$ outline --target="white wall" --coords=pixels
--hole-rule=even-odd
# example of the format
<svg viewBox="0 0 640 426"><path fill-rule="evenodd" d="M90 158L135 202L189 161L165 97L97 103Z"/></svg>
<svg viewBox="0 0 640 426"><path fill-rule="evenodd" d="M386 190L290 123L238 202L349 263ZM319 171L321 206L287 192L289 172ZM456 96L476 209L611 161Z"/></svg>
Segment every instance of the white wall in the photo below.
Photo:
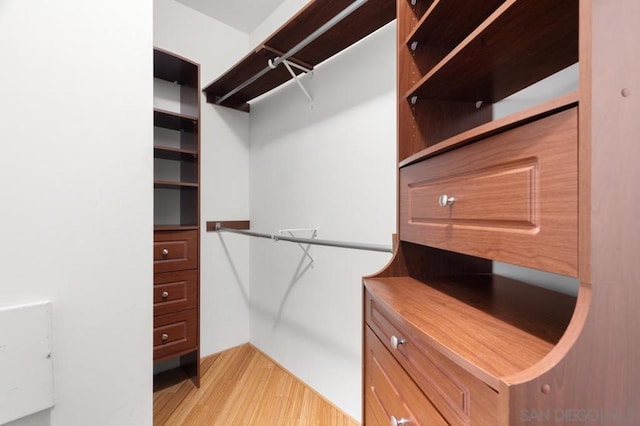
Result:
<svg viewBox="0 0 640 426"><path fill-rule="evenodd" d="M203 94L201 100L201 228L201 356L205 356L249 341L249 241L245 239L233 240L223 240L217 233L205 233L205 222L213 220L241 220L249 218L249 114L207 104ZM154 0L154 45L185 57L200 64L201 86L206 86L246 54L249 48L248 35L172 0Z"/></svg>
<svg viewBox="0 0 640 426"><path fill-rule="evenodd" d="M16 425L150 425L152 421L152 294L149 286L152 273L152 93L152 5L150 0L94 2L81 0L37 1L5 0L0 3L0 51L3 59L0 69L0 131L2 138L1 196L0 307L51 299L53 303L52 335L56 407L12 423Z"/></svg>
<svg viewBox="0 0 640 426"><path fill-rule="evenodd" d="M305 7L309 0L284 0L267 18L250 33L250 44L252 48L259 45L300 10Z"/></svg>
<svg viewBox="0 0 640 426"><path fill-rule="evenodd" d="M316 68L314 75L302 78L316 101L312 107L297 86L290 84L262 98L251 106L251 212L252 230L270 233L286 228L318 228L318 238L348 241L389 244L396 225L396 191L395 22ZM314 246L309 250L315 262L311 268L298 245L253 239L251 245L251 342L357 420L361 417L362 276L376 272L388 262L390 254Z"/></svg>

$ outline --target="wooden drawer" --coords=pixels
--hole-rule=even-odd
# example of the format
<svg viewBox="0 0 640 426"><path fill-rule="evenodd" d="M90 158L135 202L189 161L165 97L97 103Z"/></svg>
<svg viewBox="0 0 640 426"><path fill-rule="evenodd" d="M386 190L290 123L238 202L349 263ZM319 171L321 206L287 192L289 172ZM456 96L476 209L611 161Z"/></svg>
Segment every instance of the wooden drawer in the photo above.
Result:
<svg viewBox="0 0 640 426"><path fill-rule="evenodd" d="M454 363L429 344L429 337L421 334L394 317L388 309L373 298L367 290L365 297L365 321L392 355L410 375L419 387L438 409L450 424L467 424L490 425L497 424L498 400L497 392L480 380Z"/></svg>
<svg viewBox="0 0 640 426"><path fill-rule="evenodd" d="M571 276L577 276L577 181L577 106L505 132L402 168L400 172L400 236L402 240L466 254L525 266ZM445 195L452 198L450 204L440 205L440 198Z"/></svg>
<svg viewBox="0 0 640 426"><path fill-rule="evenodd" d="M154 331L153 335L154 361L158 361L162 359L177 356L196 349L197 323L197 310L193 309L154 317Z"/></svg>
<svg viewBox="0 0 640 426"><path fill-rule="evenodd" d="M197 308L197 294L198 290L197 283L198 277L197 270L182 271L154 274L154 316L166 314L183 310L192 309Z"/></svg>
<svg viewBox="0 0 640 426"><path fill-rule="evenodd" d="M198 264L198 230L191 230L189 231L156 231L154 234L154 272L157 273L193 269L197 268Z"/></svg>
<svg viewBox="0 0 640 426"><path fill-rule="evenodd" d="M365 326L365 417L364 422L367 426L392 424L392 415L398 420L404 419L409 420L409 424L422 425L446 425L447 423L441 416L426 396L425 396L369 328Z"/></svg>

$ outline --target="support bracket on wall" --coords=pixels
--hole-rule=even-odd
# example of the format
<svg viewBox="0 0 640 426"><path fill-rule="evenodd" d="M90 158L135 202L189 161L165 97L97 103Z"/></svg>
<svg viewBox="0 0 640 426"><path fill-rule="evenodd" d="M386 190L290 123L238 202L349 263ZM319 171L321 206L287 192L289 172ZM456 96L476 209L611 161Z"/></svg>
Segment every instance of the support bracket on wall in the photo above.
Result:
<svg viewBox="0 0 640 426"><path fill-rule="evenodd" d="M304 228L300 229L287 229L279 230L279 234L287 233L291 238L296 238L295 232L311 232L310 239L314 239L317 235L317 229L313 228ZM309 249L310 243L305 247L301 242L297 242L298 246L304 251L305 256L309 258L310 262L309 266L313 267L314 259L309 253ZM277 236L274 236L274 240L277 241Z"/></svg>
<svg viewBox="0 0 640 426"><path fill-rule="evenodd" d="M313 74L313 70L304 67L288 60L283 60L282 62L293 79L297 84L309 101L312 107L314 103L313 99L300 80L298 76L291 67L294 67L302 71L307 74ZM269 58L268 63L270 68L274 69L278 66ZM276 62L278 58L277 57Z"/></svg>

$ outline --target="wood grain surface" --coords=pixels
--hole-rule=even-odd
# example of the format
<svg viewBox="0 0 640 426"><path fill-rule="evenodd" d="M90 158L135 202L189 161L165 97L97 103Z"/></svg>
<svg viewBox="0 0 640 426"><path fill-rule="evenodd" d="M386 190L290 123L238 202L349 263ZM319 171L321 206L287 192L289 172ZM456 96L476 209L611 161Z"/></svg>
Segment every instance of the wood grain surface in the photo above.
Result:
<svg viewBox="0 0 640 426"><path fill-rule="evenodd" d="M250 344L246 344L202 359L201 364L201 385L198 390L190 381L181 379L179 373L172 371L156 376L154 383L154 426L193 425L301 425L356 426L357 422L322 398L322 397Z"/></svg>

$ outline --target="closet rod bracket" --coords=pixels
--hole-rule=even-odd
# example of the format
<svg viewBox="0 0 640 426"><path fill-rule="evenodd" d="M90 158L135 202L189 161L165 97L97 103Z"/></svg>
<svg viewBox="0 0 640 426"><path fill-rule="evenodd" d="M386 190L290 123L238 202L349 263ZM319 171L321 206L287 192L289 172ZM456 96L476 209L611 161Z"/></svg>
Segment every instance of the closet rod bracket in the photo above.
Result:
<svg viewBox="0 0 640 426"><path fill-rule="evenodd" d="M287 229L279 230L279 234L286 233L292 238L296 238L295 232L311 232L310 239L314 239L317 235L317 229L313 228L305 228L301 229ZM297 242L298 245L304 253L304 255L308 258L310 262L309 266L313 267L314 260L312 256L310 255L309 250L310 244L307 244L306 248L301 242Z"/></svg>

